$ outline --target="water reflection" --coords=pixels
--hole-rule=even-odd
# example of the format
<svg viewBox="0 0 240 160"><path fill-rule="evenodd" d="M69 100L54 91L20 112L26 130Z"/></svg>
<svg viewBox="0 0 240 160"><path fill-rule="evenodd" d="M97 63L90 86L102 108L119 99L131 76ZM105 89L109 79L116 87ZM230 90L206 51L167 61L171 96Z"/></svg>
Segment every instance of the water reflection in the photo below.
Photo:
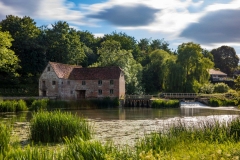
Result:
<svg viewBox="0 0 240 160"><path fill-rule="evenodd" d="M138 107L112 108L103 109L81 110L69 110L66 112L70 112L86 118L92 119L107 120L137 120L158 119L162 119L162 120L171 118L182 117L195 117L199 116L222 115L239 115L239 110L234 108L235 107L215 107L215 108L202 105L203 104L192 103L188 103L182 102L180 108L163 109L145 108ZM20 112L18 113L0 113L0 121L13 118L18 121L28 121L30 120L32 116L32 112Z"/></svg>

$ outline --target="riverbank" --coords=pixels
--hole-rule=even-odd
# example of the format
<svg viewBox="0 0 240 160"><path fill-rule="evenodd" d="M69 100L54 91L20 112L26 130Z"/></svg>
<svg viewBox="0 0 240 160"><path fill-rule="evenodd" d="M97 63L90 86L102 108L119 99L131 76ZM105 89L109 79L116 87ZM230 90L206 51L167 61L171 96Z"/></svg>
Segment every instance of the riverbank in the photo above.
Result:
<svg viewBox="0 0 240 160"><path fill-rule="evenodd" d="M210 116L188 117L180 117L164 119L144 120L109 120L93 119L89 119L89 121L94 127L95 132L93 138L103 143L108 141L112 141L115 145L124 146L128 146L133 147L136 141L144 137L144 135L148 134L152 132L157 132L157 131L166 129L174 123L183 122L190 126L199 124L204 121L213 122L217 120L221 122L226 122L231 121L235 117L239 115L218 115L216 116ZM29 122L15 122L13 127L12 140L19 140L22 146L24 146L30 143L28 139L29 135Z"/></svg>

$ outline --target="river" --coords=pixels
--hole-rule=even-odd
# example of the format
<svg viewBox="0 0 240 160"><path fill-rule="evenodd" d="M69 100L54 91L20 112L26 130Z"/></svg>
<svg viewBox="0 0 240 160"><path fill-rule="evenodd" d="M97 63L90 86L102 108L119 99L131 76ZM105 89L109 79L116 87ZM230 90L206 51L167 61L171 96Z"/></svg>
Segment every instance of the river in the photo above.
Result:
<svg viewBox="0 0 240 160"><path fill-rule="evenodd" d="M126 145L133 146L138 139L149 133L168 128L172 124L180 121L185 122L190 125L201 122L206 120L211 121L211 120L228 121L234 117L239 115L240 111L233 107L209 107L197 102L181 102L181 107L179 108L164 109L144 108L132 108L128 107L120 108L111 108L88 110L71 110L72 113L87 118L92 125L94 126L95 134L94 138L103 142L109 141L113 141L117 145ZM20 138L23 142L27 140L26 130L31 116L31 112L24 112L19 114L5 113L0 113L0 121L3 121L5 119L14 118L18 121L24 121L22 122L16 122L15 124L19 129L19 125L21 129L16 132Z"/></svg>

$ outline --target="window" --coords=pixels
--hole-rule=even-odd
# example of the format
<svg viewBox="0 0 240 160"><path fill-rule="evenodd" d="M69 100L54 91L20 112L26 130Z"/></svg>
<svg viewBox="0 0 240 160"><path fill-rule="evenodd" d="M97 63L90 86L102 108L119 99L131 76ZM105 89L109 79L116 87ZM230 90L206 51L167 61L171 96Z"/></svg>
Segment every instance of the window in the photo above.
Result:
<svg viewBox="0 0 240 160"><path fill-rule="evenodd" d="M114 83L114 81L112 80L110 80L110 85L113 85Z"/></svg>
<svg viewBox="0 0 240 160"><path fill-rule="evenodd" d="M102 85L102 80L98 80L98 85Z"/></svg>
<svg viewBox="0 0 240 160"><path fill-rule="evenodd" d="M102 90L98 90L98 94L101 95L102 95Z"/></svg>
<svg viewBox="0 0 240 160"><path fill-rule="evenodd" d="M73 91L70 91L71 94L73 94Z"/></svg>
<svg viewBox="0 0 240 160"><path fill-rule="evenodd" d="M113 89L110 89L110 94L113 94Z"/></svg>
<svg viewBox="0 0 240 160"><path fill-rule="evenodd" d="M70 85L70 81L67 81L67 84Z"/></svg>
<svg viewBox="0 0 240 160"><path fill-rule="evenodd" d="M84 81L82 81L82 85L86 85L86 82Z"/></svg>
<svg viewBox="0 0 240 160"><path fill-rule="evenodd" d="M56 85L56 81L52 81L52 85Z"/></svg>
<svg viewBox="0 0 240 160"><path fill-rule="evenodd" d="M50 67L47 67L47 71L50 71Z"/></svg>

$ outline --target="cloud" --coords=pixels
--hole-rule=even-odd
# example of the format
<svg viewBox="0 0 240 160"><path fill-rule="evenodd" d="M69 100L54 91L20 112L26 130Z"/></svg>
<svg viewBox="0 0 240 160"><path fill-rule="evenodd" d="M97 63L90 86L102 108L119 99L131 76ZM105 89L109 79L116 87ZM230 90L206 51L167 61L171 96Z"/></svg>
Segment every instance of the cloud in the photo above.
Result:
<svg viewBox="0 0 240 160"><path fill-rule="evenodd" d="M147 25L151 23L155 20L155 13L156 13L161 10L159 10L143 5L130 6L116 5L109 8L108 8L103 11L98 12L98 14L96 14L88 15L89 18L94 18L98 19L105 20L117 26L142 26Z"/></svg>
<svg viewBox="0 0 240 160"><path fill-rule="evenodd" d="M200 19L198 23L193 23L189 25L186 29L184 29L180 36L190 39L192 39L198 42L203 44L212 43L235 43L240 42L240 29L239 31L240 25L240 10L219 10L217 11L209 12L204 16Z"/></svg>

